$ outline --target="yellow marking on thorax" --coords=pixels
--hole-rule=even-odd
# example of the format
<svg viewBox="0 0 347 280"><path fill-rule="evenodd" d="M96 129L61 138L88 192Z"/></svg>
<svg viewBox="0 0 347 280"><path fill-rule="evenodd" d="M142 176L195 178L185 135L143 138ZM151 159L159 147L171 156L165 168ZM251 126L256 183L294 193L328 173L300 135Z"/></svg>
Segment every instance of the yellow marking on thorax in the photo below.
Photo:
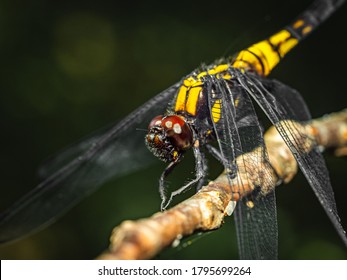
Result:
<svg viewBox="0 0 347 280"><path fill-rule="evenodd" d="M197 75L197 78L200 79L208 74L210 75L214 75L225 71L230 67L228 64L221 64L219 65L218 65L207 71L208 72L204 71L202 72Z"/></svg>
<svg viewBox="0 0 347 280"><path fill-rule="evenodd" d="M207 75L216 75L223 72L222 78L229 79L233 76L227 73L223 73L231 66L228 64L220 64L207 71L200 72L195 78L191 76L184 80L182 85L179 90L176 101L175 106L175 111L185 111L194 116L196 115L197 111L197 106L203 83L201 80L201 78ZM218 119L219 120L220 116Z"/></svg>
<svg viewBox="0 0 347 280"><path fill-rule="evenodd" d="M183 81L183 83L187 88L188 86L188 88L192 86L197 82L199 82L191 76L189 77Z"/></svg>
<svg viewBox="0 0 347 280"><path fill-rule="evenodd" d="M185 108L185 104L187 92L187 87L184 85L182 85L179 90L176 101L175 106L175 111L183 111Z"/></svg>
<svg viewBox="0 0 347 280"><path fill-rule="evenodd" d="M196 115L197 105L199 97L200 91L201 93L202 88L201 86L198 86L190 88L189 93L189 94L186 105L186 111L192 115L194 116Z"/></svg>
<svg viewBox="0 0 347 280"><path fill-rule="evenodd" d="M225 73L224 75L223 73L221 77L226 80L228 80L232 79L232 75L228 74L230 73ZM219 74L218 77L220 77Z"/></svg>
<svg viewBox="0 0 347 280"><path fill-rule="evenodd" d="M239 104L239 101L240 103L239 97L235 99L234 101L234 105L236 108Z"/></svg>
<svg viewBox="0 0 347 280"><path fill-rule="evenodd" d="M216 103L214 103L211 111L212 115L213 122L216 123L220 120L221 116L221 105L222 107L221 103L221 99L219 99L214 102Z"/></svg>
<svg viewBox="0 0 347 280"><path fill-rule="evenodd" d="M264 40L253 45L247 49L240 52L236 58L232 66L236 68L245 69L250 68L250 66L258 73L261 75L267 76L272 70L287 53L297 44L298 44L298 40L291 36L290 32L286 30L281 30L281 31L273 35L268 40Z"/></svg>

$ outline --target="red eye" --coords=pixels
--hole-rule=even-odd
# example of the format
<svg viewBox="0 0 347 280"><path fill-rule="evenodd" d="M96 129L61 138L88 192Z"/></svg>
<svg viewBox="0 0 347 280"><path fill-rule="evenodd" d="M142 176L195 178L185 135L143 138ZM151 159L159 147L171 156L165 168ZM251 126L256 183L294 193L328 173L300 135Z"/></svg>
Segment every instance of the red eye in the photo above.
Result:
<svg viewBox="0 0 347 280"><path fill-rule="evenodd" d="M193 135L192 131L190 127L181 116L175 115L165 116L159 115L152 119L148 127L148 132L145 139L147 146L152 153L156 156L162 160L166 162L175 161L185 150L189 149L192 145L193 139Z"/></svg>
<svg viewBox="0 0 347 280"><path fill-rule="evenodd" d="M151 120L151 121L148 126L148 129L150 129L155 126L160 126L161 124L161 123L163 116L161 115L159 115L157 116Z"/></svg>
<svg viewBox="0 0 347 280"><path fill-rule="evenodd" d="M181 118L175 115L171 115L173 116L168 116L162 119L162 125L165 129L169 130L171 130L176 134L181 134L184 126L187 126L184 120Z"/></svg>
<svg viewBox="0 0 347 280"><path fill-rule="evenodd" d="M163 117L161 126L167 131L167 135L171 138L172 143L180 150L184 150L190 147L192 143L192 132L187 123L180 117L176 115L172 115L172 116Z"/></svg>

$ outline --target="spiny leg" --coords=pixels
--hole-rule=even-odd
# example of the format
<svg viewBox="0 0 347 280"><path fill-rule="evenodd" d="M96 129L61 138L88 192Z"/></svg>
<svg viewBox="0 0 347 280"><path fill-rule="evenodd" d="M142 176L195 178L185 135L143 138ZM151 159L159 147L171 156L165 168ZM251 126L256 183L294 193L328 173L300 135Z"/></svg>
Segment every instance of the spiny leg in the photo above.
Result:
<svg viewBox="0 0 347 280"><path fill-rule="evenodd" d="M165 178L171 173L175 166L179 163L182 158L182 154L181 156L177 157L175 161L171 162L170 163L165 169L161 175L159 181L159 190L161 201L162 199L161 206L161 211L165 210L165 209L171 201L172 197L167 201L167 197L165 191L166 190L165 183Z"/></svg>
<svg viewBox="0 0 347 280"><path fill-rule="evenodd" d="M218 150L218 149L212 146L213 145L206 144L206 147L209 153L222 164L224 165L222 166L227 166L226 161ZM229 176L230 180L231 179L235 178L237 171L237 167L234 163L232 166L232 170L228 170Z"/></svg>
<svg viewBox="0 0 347 280"><path fill-rule="evenodd" d="M172 192L168 200L165 193L165 189L164 180L177 164L181 158L176 161L170 163L161 175L160 182L159 190L162 201L161 206L161 211L165 210L172 200L174 196L175 196L189 189L192 185L197 184L197 188L201 188L205 177L207 168L205 158L201 151L197 143L193 147L193 151L195 159L195 169L196 177L183 186L176 190Z"/></svg>

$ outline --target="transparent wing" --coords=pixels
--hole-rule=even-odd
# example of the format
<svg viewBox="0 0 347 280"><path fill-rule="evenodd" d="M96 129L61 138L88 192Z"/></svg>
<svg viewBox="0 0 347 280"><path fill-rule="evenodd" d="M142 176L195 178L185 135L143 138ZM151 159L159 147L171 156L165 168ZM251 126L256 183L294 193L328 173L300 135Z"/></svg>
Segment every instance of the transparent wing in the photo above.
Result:
<svg viewBox="0 0 347 280"><path fill-rule="evenodd" d="M338 215L334 196L329 177L329 174L324 160L319 150L316 148L307 153L305 147L301 150L297 147L303 147L302 137L304 139L306 135L302 135L292 121L281 122L284 120L293 120L301 122L309 121L311 117L304 101L299 93L293 89L277 81L264 79L248 74L244 74L239 80L247 91L256 101L271 121L276 127L285 142L292 152L297 161L300 168L308 181L314 192L343 241L347 245L347 240L345 232L342 226Z"/></svg>
<svg viewBox="0 0 347 280"><path fill-rule="evenodd" d="M19 238L52 222L86 196L94 191L112 177L124 175L147 166L156 160L145 147L144 140L145 132L136 130L139 128L146 128L150 120L157 114L163 113L168 104L176 92L179 84L177 83L153 98L131 113L120 122L104 132L70 148L55 160L51 161L51 175L35 188L11 207L0 215L0 243L6 242ZM64 166L63 162L72 156L76 156ZM54 167L59 169L53 173ZM77 156L80 150L82 153Z"/></svg>
<svg viewBox="0 0 347 280"><path fill-rule="evenodd" d="M229 173L231 182L238 180L236 184L240 189L235 191L243 193L251 186L255 188L261 189L266 186L270 189L274 187L273 177L264 174L256 179L253 175L259 171L265 172L267 163L267 157L266 150L263 139L263 132L259 122L251 100L246 92L236 79L230 79L230 81L215 79L210 82L209 106L211 108L211 118L214 119L213 123L220 152L223 159L225 159L224 168L233 172ZM234 214L237 233L240 256L241 259L277 259L278 240L277 235L277 222L275 198L274 194L272 190L267 190L268 195L259 194L254 197L250 196L239 203ZM221 102L220 119L216 118L216 106L213 105L219 102ZM251 199L254 203L254 207L250 208L245 205L246 199ZM230 76L235 77L236 70L230 69ZM236 175L242 173L242 178ZM252 152L251 157L246 154Z"/></svg>
<svg viewBox="0 0 347 280"><path fill-rule="evenodd" d="M234 217L236 224L240 258L243 259L277 259L278 255L278 236L277 215L275 195L275 191L272 191L265 196L260 196L256 198L254 202L255 206L252 208L248 207L245 203L238 203L234 213Z"/></svg>
<svg viewBox="0 0 347 280"><path fill-rule="evenodd" d="M93 132L92 134L69 146L64 148L64 149L51 156L47 159L39 166L38 171L38 175L41 180L45 179L61 168L75 158L76 158L88 150L93 144L98 142L99 138L106 134L115 125L110 125Z"/></svg>

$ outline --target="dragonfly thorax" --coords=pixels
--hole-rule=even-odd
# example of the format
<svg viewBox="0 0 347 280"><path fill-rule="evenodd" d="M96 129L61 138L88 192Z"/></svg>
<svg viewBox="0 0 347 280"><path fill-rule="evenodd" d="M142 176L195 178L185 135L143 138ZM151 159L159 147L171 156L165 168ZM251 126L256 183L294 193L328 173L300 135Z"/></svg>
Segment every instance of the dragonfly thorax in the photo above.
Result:
<svg viewBox="0 0 347 280"><path fill-rule="evenodd" d="M182 116L176 115L162 116L160 115L154 118L153 118L148 127L148 132L145 138L145 142L149 150L157 157L161 160L165 162L170 162L175 161L181 156L183 152L191 147L193 140L193 136L192 131L188 124Z"/></svg>

